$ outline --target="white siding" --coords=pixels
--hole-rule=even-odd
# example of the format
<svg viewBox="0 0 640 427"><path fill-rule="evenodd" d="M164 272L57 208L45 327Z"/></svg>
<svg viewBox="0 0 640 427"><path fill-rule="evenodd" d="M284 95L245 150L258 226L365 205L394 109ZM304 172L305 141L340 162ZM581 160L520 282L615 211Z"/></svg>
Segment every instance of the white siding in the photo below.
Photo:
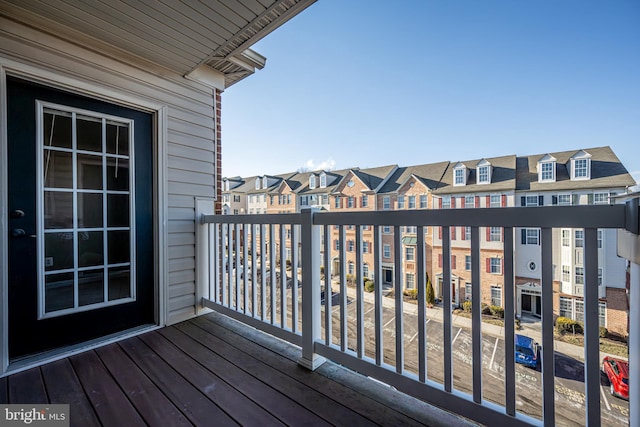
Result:
<svg viewBox="0 0 640 427"><path fill-rule="evenodd" d="M167 141L164 177L166 181L166 205L158 208L167 212L165 260L160 260L160 264L166 264L166 275L159 277L166 304L166 323L170 324L195 315L196 311L195 272L195 197L215 198L215 93L212 89L161 68L146 71L136 65L133 58L126 64L74 45L0 17L0 63L10 74L14 68L25 70L32 69L35 76L48 70L55 74L55 79L62 88L79 88L80 93L93 92L111 102L121 102L130 106L140 105L167 106Z"/></svg>

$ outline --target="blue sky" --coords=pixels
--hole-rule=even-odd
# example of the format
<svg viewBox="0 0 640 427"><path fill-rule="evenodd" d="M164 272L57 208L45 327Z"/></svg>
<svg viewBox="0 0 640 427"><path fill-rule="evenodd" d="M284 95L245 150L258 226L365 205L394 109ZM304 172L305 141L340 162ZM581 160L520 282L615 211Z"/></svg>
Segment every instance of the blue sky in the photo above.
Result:
<svg viewBox="0 0 640 427"><path fill-rule="evenodd" d="M390 164L409 165L451 160L468 160L513 154L524 155L610 145L634 177L640 181L640 0L587 1L431 0L368 1L364 0L320 0L253 47L267 58L267 66L223 93L222 131L224 176L275 174L329 165L336 169L358 166L363 168Z"/></svg>

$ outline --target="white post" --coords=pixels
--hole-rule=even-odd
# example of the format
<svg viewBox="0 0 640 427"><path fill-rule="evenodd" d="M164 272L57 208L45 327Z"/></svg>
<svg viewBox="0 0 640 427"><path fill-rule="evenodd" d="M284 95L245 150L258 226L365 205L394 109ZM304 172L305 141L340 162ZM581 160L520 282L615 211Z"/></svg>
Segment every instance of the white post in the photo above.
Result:
<svg viewBox="0 0 640 427"><path fill-rule="evenodd" d="M327 360L314 352L315 341L320 338L321 327L320 320L321 291L320 274L320 243L320 227L313 224L313 217L317 209L301 209L302 219L301 229L302 257L302 357L297 361L300 365L311 370L315 370Z"/></svg>
<svg viewBox="0 0 640 427"><path fill-rule="evenodd" d="M628 343L629 361L629 426L640 426L640 326L640 264L631 261L630 266L629 313L629 339Z"/></svg>
<svg viewBox="0 0 640 427"><path fill-rule="evenodd" d="M211 298L210 281L210 248L211 250L209 231L209 225L201 222L202 215L214 215L215 203L212 199L204 199L196 198L196 218L195 222L196 226L196 265L195 310L195 314L211 311L204 307L203 302L203 297Z"/></svg>

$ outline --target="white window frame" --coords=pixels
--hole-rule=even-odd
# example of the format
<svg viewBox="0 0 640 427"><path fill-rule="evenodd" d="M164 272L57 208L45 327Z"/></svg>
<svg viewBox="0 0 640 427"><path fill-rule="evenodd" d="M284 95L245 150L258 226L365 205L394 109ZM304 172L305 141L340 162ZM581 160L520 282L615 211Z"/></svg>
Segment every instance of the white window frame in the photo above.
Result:
<svg viewBox="0 0 640 427"><path fill-rule="evenodd" d="M501 207L502 205L502 195L500 194L494 194L490 195L490 207L493 208Z"/></svg>
<svg viewBox="0 0 640 427"><path fill-rule="evenodd" d="M580 229L576 229L575 231L574 229L574 245L576 248L580 248L584 247L584 230Z"/></svg>
<svg viewBox="0 0 640 427"><path fill-rule="evenodd" d="M461 186L466 184L465 173L466 169L464 168L458 168L454 169L454 186Z"/></svg>
<svg viewBox="0 0 640 427"><path fill-rule="evenodd" d="M465 240L471 240L471 227L469 226L465 226L464 229L465 236Z"/></svg>
<svg viewBox="0 0 640 427"><path fill-rule="evenodd" d="M420 209L424 209L428 208L428 200L427 195L426 195L422 194L424 195L420 195Z"/></svg>
<svg viewBox="0 0 640 427"><path fill-rule="evenodd" d="M490 227L489 240L489 241L493 242L497 242L501 241L502 237L502 228L500 227Z"/></svg>
<svg viewBox="0 0 640 427"><path fill-rule="evenodd" d="M390 226L382 226L382 230L383 234L391 234L392 232L392 227Z"/></svg>
<svg viewBox="0 0 640 427"><path fill-rule="evenodd" d="M450 209L451 207L451 196L442 196L441 201L442 199L442 209Z"/></svg>
<svg viewBox="0 0 640 427"><path fill-rule="evenodd" d="M491 288L490 293L491 291L490 297L491 305L496 306L502 307L502 286L492 285Z"/></svg>
<svg viewBox="0 0 640 427"><path fill-rule="evenodd" d="M309 188L311 189L315 189L316 187L316 179L315 175L311 174L309 178Z"/></svg>
<svg viewBox="0 0 640 427"><path fill-rule="evenodd" d="M465 255L465 271L471 271L472 267L472 257L469 255Z"/></svg>
<svg viewBox="0 0 640 427"><path fill-rule="evenodd" d="M579 158L571 160L572 164L572 168L571 180L581 180L590 179L590 158Z"/></svg>
<svg viewBox="0 0 640 427"><path fill-rule="evenodd" d="M574 279L575 277L574 283L578 285L584 285L584 267L576 266L574 268Z"/></svg>
<svg viewBox="0 0 640 427"><path fill-rule="evenodd" d="M405 204L404 195L399 195L397 201L397 208L399 209L403 209L405 208Z"/></svg>
<svg viewBox="0 0 640 427"><path fill-rule="evenodd" d="M383 210L390 210L391 205L390 200L390 196L383 196Z"/></svg>
<svg viewBox="0 0 640 427"><path fill-rule="evenodd" d="M555 177L556 162L540 162L540 169L539 182L555 182L556 178Z"/></svg>
<svg viewBox="0 0 640 427"><path fill-rule="evenodd" d="M323 172L324 173L320 174L320 188L326 188L327 184L327 177L325 173Z"/></svg>
<svg viewBox="0 0 640 427"><path fill-rule="evenodd" d="M571 230L569 229L562 229L561 232L561 241L562 247L570 247L571 245Z"/></svg>
<svg viewBox="0 0 640 427"><path fill-rule="evenodd" d="M409 196L408 197L408 209L415 209L416 207L416 197L415 195L411 195Z"/></svg>
<svg viewBox="0 0 640 427"><path fill-rule="evenodd" d="M572 298L564 297L560 296L559 309L559 314L561 317L565 317L571 319L573 319L573 300Z"/></svg>
<svg viewBox="0 0 640 427"><path fill-rule="evenodd" d="M465 196L464 201L465 199L465 208L475 208L475 196Z"/></svg>
<svg viewBox="0 0 640 427"><path fill-rule="evenodd" d="M348 196L347 201L347 207L350 208L354 208L355 204L355 200L354 196Z"/></svg>
<svg viewBox="0 0 640 427"><path fill-rule="evenodd" d="M384 244L383 247L383 258L387 259L391 258L391 248L389 244Z"/></svg>
<svg viewBox="0 0 640 427"><path fill-rule="evenodd" d="M368 207L368 195L362 195L361 198L361 207Z"/></svg>
<svg viewBox="0 0 640 427"><path fill-rule="evenodd" d="M538 206L539 204L539 200L538 195L526 195L525 198L525 206L527 207L534 206Z"/></svg>
<svg viewBox="0 0 640 427"><path fill-rule="evenodd" d="M490 259L490 273L493 274L501 274L502 272L502 258L493 257L491 258Z"/></svg>
<svg viewBox="0 0 640 427"><path fill-rule="evenodd" d="M571 269L570 265L563 264L561 268L562 268L562 275L561 277L563 282L568 283L572 282L571 281Z"/></svg>
<svg viewBox="0 0 640 427"><path fill-rule="evenodd" d="M406 246L405 249L405 260L408 261L415 261L415 248L412 246Z"/></svg>
<svg viewBox="0 0 640 427"><path fill-rule="evenodd" d="M405 276L405 288L408 289L415 289L415 275L412 273L406 273Z"/></svg>
<svg viewBox="0 0 640 427"><path fill-rule="evenodd" d="M489 165L485 165L483 166L479 166L477 169L477 176L478 178L477 183L480 184L486 184L490 183L491 178L490 167Z"/></svg>
<svg viewBox="0 0 640 427"><path fill-rule="evenodd" d="M596 204L609 204L609 198L610 196L608 192L597 192L599 193L594 193L593 198L593 203Z"/></svg>
<svg viewBox="0 0 640 427"><path fill-rule="evenodd" d="M525 244L528 245L539 245L540 243L540 230L536 228L526 228L525 231Z"/></svg>

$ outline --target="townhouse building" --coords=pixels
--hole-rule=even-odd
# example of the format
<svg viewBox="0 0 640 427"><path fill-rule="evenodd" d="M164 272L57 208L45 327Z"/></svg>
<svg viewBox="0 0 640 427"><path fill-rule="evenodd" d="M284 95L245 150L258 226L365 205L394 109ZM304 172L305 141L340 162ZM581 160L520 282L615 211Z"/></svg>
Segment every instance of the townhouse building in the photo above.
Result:
<svg viewBox="0 0 640 427"><path fill-rule="evenodd" d="M609 146L523 156L512 155L467 161L434 163L403 167L395 165L366 169L355 168L338 171L320 171L245 178L243 184L233 187L238 178L229 179L229 189L222 194L245 194L246 207L229 206L236 212L274 213L297 212L308 207L316 207L326 211L346 212L417 209L492 209L510 207L616 203L614 196L623 194L636 183ZM584 271L584 229L560 229L553 231L553 258L554 314L581 321L583 317ZM628 310L625 286L626 262L616 255L617 236L615 230L598 230L598 278L600 302L600 325L615 333L626 335ZM516 315L541 315L541 234L539 229L516 228L514 238L516 301ZM417 241L416 227L390 227L380 226L381 284L390 288L399 276L402 289L414 289L418 280L416 263ZM481 303L504 307L503 245L504 237L502 227L484 227L479 230ZM355 275L356 257L360 253L364 278L375 279L374 268L373 227L365 226L360 230L361 247L357 248L356 226L331 226L329 271L334 275L340 275L340 247L345 244L345 274ZM471 298L471 228L450 227L452 303L458 305ZM424 227L425 267L438 299L443 296L442 228ZM287 242L287 257L290 258L290 242ZM286 240L290 241L290 232L286 232Z"/></svg>
<svg viewBox="0 0 640 427"><path fill-rule="evenodd" d="M256 177L244 179L240 177L234 177L232 178L224 178L222 181L222 190L221 194L222 200L221 213L224 215L237 214L244 214L246 211L247 200L248 182L252 184Z"/></svg>

